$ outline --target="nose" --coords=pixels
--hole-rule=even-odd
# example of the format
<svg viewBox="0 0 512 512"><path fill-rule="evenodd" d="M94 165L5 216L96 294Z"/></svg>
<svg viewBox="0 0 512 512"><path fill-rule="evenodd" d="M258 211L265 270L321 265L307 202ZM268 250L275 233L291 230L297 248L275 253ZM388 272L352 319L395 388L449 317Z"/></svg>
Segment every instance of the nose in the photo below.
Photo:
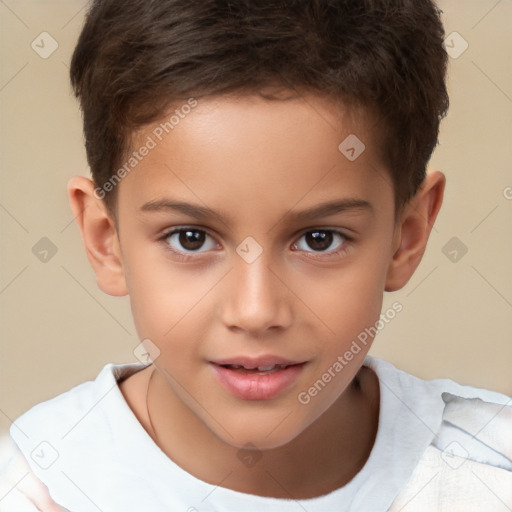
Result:
<svg viewBox="0 0 512 512"><path fill-rule="evenodd" d="M225 325L232 330L238 330L246 332L252 335L261 335L270 330L283 330L291 325L293 317L292 313L291 294L277 271L269 267L269 262L264 256L265 252L255 261L248 263L236 255L233 269L228 275L225 292L225 299L222 304L222 318Z"/></svg>

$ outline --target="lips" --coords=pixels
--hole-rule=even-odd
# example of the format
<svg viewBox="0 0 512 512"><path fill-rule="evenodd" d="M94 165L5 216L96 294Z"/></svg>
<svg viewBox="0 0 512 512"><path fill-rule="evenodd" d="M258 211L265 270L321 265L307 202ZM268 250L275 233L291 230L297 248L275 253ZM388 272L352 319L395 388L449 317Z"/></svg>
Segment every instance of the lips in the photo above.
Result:
<svg viewBox="0 0 512 512"><path fill-rule="evenodd" d="M291 360L279 356L267 355L266 356L254 357L250 357L244 356L215 360L211 362L220 366L239 366L247 369L268 368L279 365L286 366L303 363L305 361Z"/></svg>
<svg viewBox="0 0 512 512"><path fill-rule="evenodd" d="M258 358L241 357L212 361L211 366L219 382L228 392L236 397L246 400L269 400L283 393L293 384L302 371L305 362L290 360L274 356L266 356Z"/></svg>
<svg viewBox="0 0 512 512"><path fill-rule="evenodd" d="M282 370L286 368L291 365L275 364L277 365L262 365L255 368L249 368L242 365L235 364L231 365L220 365L225 368L233 370L242 373L250 375L251 374L265 375L273 373Z"/></svg>

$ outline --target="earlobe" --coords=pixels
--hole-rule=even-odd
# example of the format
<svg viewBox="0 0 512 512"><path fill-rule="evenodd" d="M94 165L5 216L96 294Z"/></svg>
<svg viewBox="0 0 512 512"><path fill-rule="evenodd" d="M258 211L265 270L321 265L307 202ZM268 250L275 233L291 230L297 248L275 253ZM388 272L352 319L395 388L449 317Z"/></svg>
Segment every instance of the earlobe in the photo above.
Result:
<svg viewBox="0 0 512 512"><path fill-rule="evenodd" d="M94 194L94 182L88 178L81 176L76 176L69 180L67 188L72 211L81 233L88 259L95 272L99 288L107 294L115 296L123 296L128 294L121 254L119 241L114 220L102 200Z"/></svg>
<svg viewBox="0 0 512 512"><path fill-rule="evenodd" d="M397 225L393 242L393 252L386 279L385 291L395 291L401 289L410 279L422 259L431 230L441 206L445 187L445 177L441 172L437 171L427 176L419 190L406 206Z"/></svg>

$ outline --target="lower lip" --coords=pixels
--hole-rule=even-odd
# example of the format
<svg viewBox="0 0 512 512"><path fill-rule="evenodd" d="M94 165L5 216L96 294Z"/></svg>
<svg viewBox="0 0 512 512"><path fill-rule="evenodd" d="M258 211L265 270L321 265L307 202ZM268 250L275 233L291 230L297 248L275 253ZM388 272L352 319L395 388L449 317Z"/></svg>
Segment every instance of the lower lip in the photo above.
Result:
<svg viewBox="0 0 512 512"><path fill-rule="evenodd" d="M269 400L276 397L282 393L287 389L295 382L302 370L304 363L290 366L272 373L262 375L255 373L244 373L212 363L211 365L218 379L225 389L233 395L244 400Z"/></svg>

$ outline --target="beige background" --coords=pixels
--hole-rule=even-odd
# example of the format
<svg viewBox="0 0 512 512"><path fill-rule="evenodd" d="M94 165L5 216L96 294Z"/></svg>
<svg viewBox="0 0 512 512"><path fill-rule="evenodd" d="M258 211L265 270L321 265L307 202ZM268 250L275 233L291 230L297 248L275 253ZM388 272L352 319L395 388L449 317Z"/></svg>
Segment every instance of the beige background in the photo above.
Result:
<svg viewBox="0 0 512 512"><path fill-rule="evenodd" d="M139 342L131 319L128 299L108 297L98 289L67 202L66 185L68 178L76 174L88 175L82 142L80 113L69 89L68 70L70 56L83 20L85 2L11 1L0 2L2 63L0 79L1 135L1 166L0 217L2 240L0 286L1 328L1 370L0 425L5 428L26 409L79 383L95 377L105 363L136 361L132 352ZM512 41L509 28L512 24L512 2L508 0L453 0L440 2L447 36L456 30L469 46L459 57L450 59L450 113L443 123L439 145L429 167L445 172L448 182L445 203L425 256L415 276L403 290L386 296L384 308L399 300L404 309L379 335L371 352L422 378L450 377L462 383L493 389L512 395L512 198L512 170ZM31 47L32 40L40 43L42 32L47 32L58 42L58 49L44 60ZM31 250L43 236L51 240L58 252L44 263ZM443 248L455 236L469 251L456 262L451 262ZM453 35L447 39L452 52L460 52L465 42Z"/></svg>

